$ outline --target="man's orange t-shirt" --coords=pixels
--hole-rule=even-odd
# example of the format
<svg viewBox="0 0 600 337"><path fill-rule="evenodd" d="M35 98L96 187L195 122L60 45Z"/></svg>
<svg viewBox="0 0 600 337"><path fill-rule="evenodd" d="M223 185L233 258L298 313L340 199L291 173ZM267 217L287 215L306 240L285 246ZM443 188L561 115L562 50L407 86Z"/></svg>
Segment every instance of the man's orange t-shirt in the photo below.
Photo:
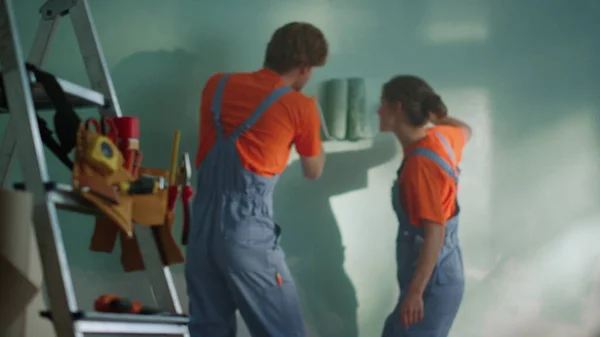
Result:
<svg viewBox="0 0 600 337"><path fill-rule="evenodd" d="M408 215L412 224L418 227L422 227L422 221L426 220L444 225L456 212L456 203L457 187L453 178L435 162L421 155L415 155L406 160L399 178L402 208ZM405 156L418 147L428 149L439 155L445 160L456 170L461 160L466 138L462 129L450 126L436 126L427 130L427 137L403 150ZM454 161L452 161L441 140L434 133L435 131L444 137L454 152Z"/></svg>
<svg viewBox="0 0 600 337"><path fill-rule="evenodd" d="M288 162L291 144L295 144L298 154L303 157L312 157L318 155L321 150L320 119L316 101L297 91L293 91L284 95L266 110L254 125L240 136L236 145L243 166L250 171L263 176L271 176L282 173ZM256 72L231 74L226 82L222 99L220 122L226 137L248 119L261 102L274 90L285 85L280 75L266 68ZM202 93L200 112L200 128L199 147L194 165L199 166L214 144L217 136L211 108L217 85L223 74L219 73L212 76L207 82Z"/></svg>

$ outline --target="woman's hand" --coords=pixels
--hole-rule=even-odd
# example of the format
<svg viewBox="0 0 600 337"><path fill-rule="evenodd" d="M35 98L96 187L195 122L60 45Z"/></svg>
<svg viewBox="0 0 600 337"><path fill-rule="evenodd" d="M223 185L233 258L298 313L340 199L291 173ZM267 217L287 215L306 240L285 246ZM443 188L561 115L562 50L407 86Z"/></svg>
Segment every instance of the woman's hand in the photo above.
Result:
<svg viewBox="0 0 600 337"><path fill-rule="evenodd" d="M401 315L402 321L406 327L419 322L424 318L424 309L423 294L432 274L440 254L441 249L443 245L445 236L445 227L440 224L427 220L422 220L422 224L425 231L424 241L420 250L414 275L412 280L406 290L407 294L401 304Z"/></svg>
<svg viewBox="0 0 600 337"><path fill-rule="evenodd" d="M472 133L471 127L465 123L455 118L447 116L442 118L437 117L434 113L431 112L429 113L430 121L433 125L447 125L459 128L463 130L465 137L466 141L470 140Z"/></svg>
<svg viewBox="0 0 600 337"><path fill-rule="evenodd" d="M438 117L438 115L434 112L429 112L429 120L432 124L437 125L437 123L438 123L446 117Z"/></svg>
<svg viewBox="0 0 600 337"><path fill-rule="evenodd" d="M424 304L421 293L412 291L409 292L402 302L401 305L401 320L405 327L409 327L410 325L415 324L419 322L423 319L424 315Z"/></svg>

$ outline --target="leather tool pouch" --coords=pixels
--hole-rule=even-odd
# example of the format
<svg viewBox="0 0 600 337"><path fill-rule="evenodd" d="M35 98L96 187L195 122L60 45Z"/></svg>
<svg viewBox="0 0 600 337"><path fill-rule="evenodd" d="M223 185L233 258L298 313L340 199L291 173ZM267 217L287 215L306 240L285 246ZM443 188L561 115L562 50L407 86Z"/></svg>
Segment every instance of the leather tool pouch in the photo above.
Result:
<svg viewBox="0 0 600 337"><path fill-rule="evenodd" d="M136 195L134 200L132 212L133 221L138 224L149 226L158 226L163 225L167 212L168 189L162 189L155 193L142 195ZM168 171L159 169L147 168L140 168L139 174L165 178L168 179Z"/></svg>
<svg viewBox="0 0 600 337"><path fill-rule="evenodd" d="M167 209L168 197L168 189L163 189L156 193L149 195L140 195L135 198L133 210L133 218L135 223L152 226L154 237L158 245L164 265L170 265L184 262L184 254L174 238L173 234L174 214L169 213ZM140 168L140 175L148 175L160 177L167 179L169 178L169 171L160 169L148 168Z"/></svg>
<svg viewBox="0 0 600 337"><path fill-rule="evenodd" d="M151 194L128 195L119 193L114 186L118 186L121 182L132 182L135 178L123 167L124 161L121 153L110 139L86 127L82 124L78 133L72 180L73 186L87 200L101 212L105 217L97 217L90 247L91 251L102 252L112 252L118 235L120 237L121 255L121 262L126 272L136 271L145 269L139 245L135 237L133 223L152 227L153 235L159 249L163 264L170 265L184 262L184 255L173 235L174 214L168 212L167 208L168 196L168 188ZM161 177L168 179L170 173L166 170L147 168L141 168L139 174Z"/></svg>
<svg viewBox="0 0 600 337"><path fill-rule="evenodd" d="M131 176L123 167L123 158L120 151L105 151L101 148L117 149L111 140L95 131L90 130L82 124L78 131L74 165L72 175L72 184L74 189L80 192L81 196L87 200L107 217L120 227L126 234L131 235L133 231L133 227L131 219L133 201L131 196L118 194L113 186L132 180ZM102 168L102 155L106 156L105 167L115 167L115 170ZM92 155L95 159L93 163L88 160Z"/></svg>

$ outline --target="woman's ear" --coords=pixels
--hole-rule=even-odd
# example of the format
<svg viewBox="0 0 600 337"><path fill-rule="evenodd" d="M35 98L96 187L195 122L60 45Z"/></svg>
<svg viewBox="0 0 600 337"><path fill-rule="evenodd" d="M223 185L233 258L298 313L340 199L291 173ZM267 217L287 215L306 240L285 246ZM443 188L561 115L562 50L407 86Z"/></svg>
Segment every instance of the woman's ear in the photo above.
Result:
<svg viewBox="0 0 600 337"><path fill-rule="evenodd" d="M310 75L312 73L313 67L307 66L302 66L298 68L300 75L305 76Z"/></svg>
<svg viewBox="0 0 600 337"><path fill-rule="evenodd" d="M394 102L391 108L393 112L394 118L397 122L398 123L407 123L407 117L404 112L403 107L401 102Z"/></svg>

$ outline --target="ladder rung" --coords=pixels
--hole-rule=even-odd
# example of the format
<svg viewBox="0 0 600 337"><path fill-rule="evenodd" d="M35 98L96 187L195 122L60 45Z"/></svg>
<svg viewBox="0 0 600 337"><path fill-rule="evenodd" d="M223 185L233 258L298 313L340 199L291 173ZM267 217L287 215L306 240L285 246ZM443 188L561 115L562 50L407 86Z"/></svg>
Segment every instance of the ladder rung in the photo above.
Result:
<svg viewBox="0 0 600 337"><path fill-rule="evenodd" d="M108 102L102 94L90 89L78 85L62 79L56 78L59 84L65 93L67 98L74 108L91 107L103 107L108 105ZM34 101L35 107L38 110L51 110L55 108L52 102L48 97L42 86L36 82L35 76L31 71L29 73L32 83L31 89ZM8 113L8 106L2 85L0 85L0 113Z"/></svg>
<svg viewBox="0 0 600 337"><path fill-rule="evenodd" d="M81 213L93 215L101 215L100 211L88 201L85 199L69 185L63 184L56 184L54 188L48 191L48 193L51 199L56 205L58 209L66 210Z"/></svg>
<svg viewBox="0 0 600 337"><path fill-rule="evenodd" d="M59 184L52 182L46 184L46 189L47 193L58 209L93 215L103 215L97 208L84 198L77 192L73 190L72 186L64 184ZM13 186L18 190L26 190L26 187L24 183L17 183Z"/></svg>
<svg viewBox="0 0 600 337"><path fill-rule="evenodd" d="M135 323L115 322L93 321L88 321L85 320L76 322L77 331L86 334L103 334L101 335L111 334L160 335L172 335L181 336L185 335L188 331L187 325L175 325L156 323Z"/></svg>
<svg viewBox="0 0 600 337"><path fill-rule="evenodd" d="M188 332L187 326L189 321L188 317L184 316L143 315L102 313L98 312L82 312L73 315L77 330L82 333L123 334L167 335L182 335ZM51 314L43 311L42 316L51 320Z"/></svg>

